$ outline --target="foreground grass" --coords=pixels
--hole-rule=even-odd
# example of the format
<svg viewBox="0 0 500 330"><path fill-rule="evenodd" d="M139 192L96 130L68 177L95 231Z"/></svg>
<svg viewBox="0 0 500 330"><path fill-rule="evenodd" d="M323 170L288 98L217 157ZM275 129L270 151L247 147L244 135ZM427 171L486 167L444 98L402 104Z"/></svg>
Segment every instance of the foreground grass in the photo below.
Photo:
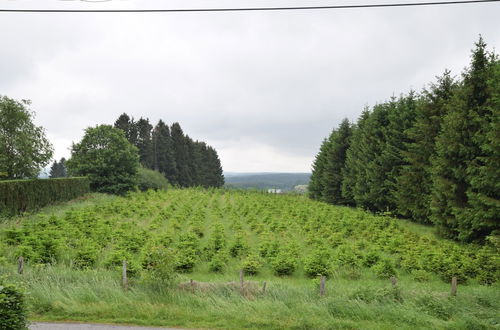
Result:
<svg viewBox="0 0 500 330"><path fill-rule="evenodd" d="M126 292L120 287L120 273L107 270L74 270L64 266L27 267L23 276L16 275L14 268L2 269L14 280L22 284L26 288L31 319L41 321L79 321L196 328L239 329L244 328L277 329L392 329L396 326L400 329L493 329L499 327L500 291L498 286L488 287L470 284L460 286L457 297L449 297L449 286L437 280L424 283L415 282L410 278L401 277L397 289L392 288L389 281L378 279L365 272L357 279L349 278L349 273L338 273L327 282L327 294L323 297L319 296L315 281L297 277L268 279L266 293L258 291L243 296L238 290L222 287L209 291L192 293L178 289L176 284L166 285L154 284L132 279L130 290ZM236 280L237 274L214 275L201 273L189 275L196 280L218 282ZM250 280L262 281L263 277ZM180 277L177 281L189 279Z"/></svg>

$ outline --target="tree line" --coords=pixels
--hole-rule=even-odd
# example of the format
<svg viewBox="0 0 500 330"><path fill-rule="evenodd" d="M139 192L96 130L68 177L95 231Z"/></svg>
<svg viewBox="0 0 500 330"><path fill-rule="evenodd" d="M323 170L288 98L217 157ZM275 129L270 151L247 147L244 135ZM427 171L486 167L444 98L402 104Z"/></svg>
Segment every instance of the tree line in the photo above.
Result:
<svg viewBox="0 0 500 330"><path fill-rule="evenodd" d="M483 241L489 237L500 233L500 61L495 53L487 50L485 41L481 37L472 52L470 64L458 79L453 77L448 70L433 83L419 93L411 92L364 110L356 123L351 123L346 119L324 140L314 161L309 190L310 197L333 204L355 206L378 212L386 212L422 223L435 225L442 236L463 241Z"/></svg>
<svg viewBox="0 0 500 330"><path fill-rule="evenodd" d="M224 179L222 167L216 150L204 142L194 140L184 133L179 123L173 123L170 127L160 119L154 128L148 120L141 117L138 121L124 113L114 122L114 127L123 130L128 141L138 149L140 163L143 167L157 171L163 174L171 184L183 187L197 186L210 187L220 187L224 185Z"/></svg>

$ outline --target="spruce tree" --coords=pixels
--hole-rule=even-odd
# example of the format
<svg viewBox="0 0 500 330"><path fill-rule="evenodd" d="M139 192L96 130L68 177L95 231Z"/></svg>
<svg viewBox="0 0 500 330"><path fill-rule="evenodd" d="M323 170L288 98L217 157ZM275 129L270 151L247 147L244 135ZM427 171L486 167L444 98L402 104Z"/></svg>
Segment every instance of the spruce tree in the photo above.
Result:
<svg viewBox="0 0 500 330"><path fill-rule="evenodd" d="M177 171L174 153L173 143L170 134L170 130L168 126L160 119L153 131L154 161L154 168L165 176L171 184L177 184Z"/></svg>
<svg viewBox="0 0 500 330"><path fill-rule="evenodd" d="M176 165L177 176L177 182L180 186L184 187L188 187L192 181L190 175L190 170L188 162L189 161L188 148L184 134L182 129L178 122L171 125L171 134Z"/></svg>
<svg viewBox="0 0 500 330"><path fill-rule="evenodd" d="M329 139L325 139L322 143L319 151L312 166L312 172L308 188L309 193L309 197L316 200L322 200L324 188L324 174L327 163L328 156L330 148L330 143ZM334 131L330 134L332 135L336 132Z"/></svg>
<svg viewBox="0 0 500 330"><path fill-rule="evenodd" d="M136 146L139 150L140 160L141 165L147 168L152 169L154 168L154 154L152 138L152 130L153 126L149 122L147 118L145 119L141 117L135 124L137 131L137 139Z"/></svg>
<svg viewBox="0 0 500 330"><path fill-rule="evenodd" d="M341 195L342 184L345 173L344 173L346 157L346 153L349 147L352 130L351 125L347 119L344 119L337 129L331 135L330 139L330 144L322 179L323 183L322 200L332 204L342 204L346 205L354 203L352 200L348 200Z"/></svg>
<svg viewBox="0 0 500 330"><path fill-rule="evenodd" d="M429 89L424 89L421 96L416 102L414 126L406 130L407 137L410 141L407 145L407 150L402 152L406 163L402 168L397 181L398 190L396 194L398 213L419 223L430 223L430 204L432 183L431 176L431 159L435 154L435 140L440 131L442 120L449 106L448 104L456 87L456 85L448 70L442 76L437 78L437 84L431 84Z"/></svg>
<svg viewBox="0 0 500 330"><path fill-rule="evenodd" d="M133 118L129 117L126 113L124 113L114 122L114 127L123 130L125 134L125 136L129 142L137 147L137 128Z"/></svg>
<svg viewBox="0 0 500 330"><path fill-rule="evenodd" d="M490 101L486 109L487 113L482 119L492 119L484 122L481 130L477 132L475 138L481 147L481 155L469 167L470 182L471 186L467 194L470 205L470 211L468 215L467 229L473 231L473 237L481 239L491 234L496 235L500 234L500 132L500 61L497 60L493 66L491 79L487 82L491 95Z"/></svg>
<svg viewBox="0 0 500 330"><path fill-rule="evenodd" d="M485 229L476 221L483 222L474 215L469 200L469 195L480 192L471 185L477 178L490 155L482 144L493 120L494 106L493 94L488 83L493 77L494 56L486 51L486 45L481 37L473 52L470 68L464 73L463 84L450 102L450 109L444 118L441 131L436 141L436 156L433 161L433 190L431 204L431 219L437 225L439 232L445 236L466 241L478 239L485 235Z"/></svg>
<svg viewBox="0 0 500 330"><path fill-rule="evenodd" d="M54 178L67 177L66 161L65 157L61 158L59 162L55 161L53 163L50 170L49 176L50 178Z"/></svg>

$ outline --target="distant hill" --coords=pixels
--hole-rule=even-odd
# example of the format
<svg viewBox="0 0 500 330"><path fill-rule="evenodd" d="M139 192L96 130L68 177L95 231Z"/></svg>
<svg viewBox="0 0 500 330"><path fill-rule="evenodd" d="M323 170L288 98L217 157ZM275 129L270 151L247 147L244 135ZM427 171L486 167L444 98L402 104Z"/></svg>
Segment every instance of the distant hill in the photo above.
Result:
<svg viewBox="0 0 500 330"><path fill-rule="evenodd" d="M238 173L230 172L224 173L225 179L225 187L245 189L269 189L273 188L280 189L283 191L292 191L296 185L307 185L310 179L310 173Z"/></svg>

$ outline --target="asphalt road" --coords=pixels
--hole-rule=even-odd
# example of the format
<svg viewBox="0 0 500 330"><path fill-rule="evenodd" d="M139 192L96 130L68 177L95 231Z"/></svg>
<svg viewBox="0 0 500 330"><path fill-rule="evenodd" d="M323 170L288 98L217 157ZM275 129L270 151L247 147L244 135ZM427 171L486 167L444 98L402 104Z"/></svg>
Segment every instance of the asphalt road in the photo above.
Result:
<svg viewBox="0 0 500 330"><path fill-rule="evenodd" d="M100 324L96 324L68 323L53 323L37 322L33 322L29 327L30 330L181 330L178 328L160 328L146 327L128 326L110 325Z"/></svg>

